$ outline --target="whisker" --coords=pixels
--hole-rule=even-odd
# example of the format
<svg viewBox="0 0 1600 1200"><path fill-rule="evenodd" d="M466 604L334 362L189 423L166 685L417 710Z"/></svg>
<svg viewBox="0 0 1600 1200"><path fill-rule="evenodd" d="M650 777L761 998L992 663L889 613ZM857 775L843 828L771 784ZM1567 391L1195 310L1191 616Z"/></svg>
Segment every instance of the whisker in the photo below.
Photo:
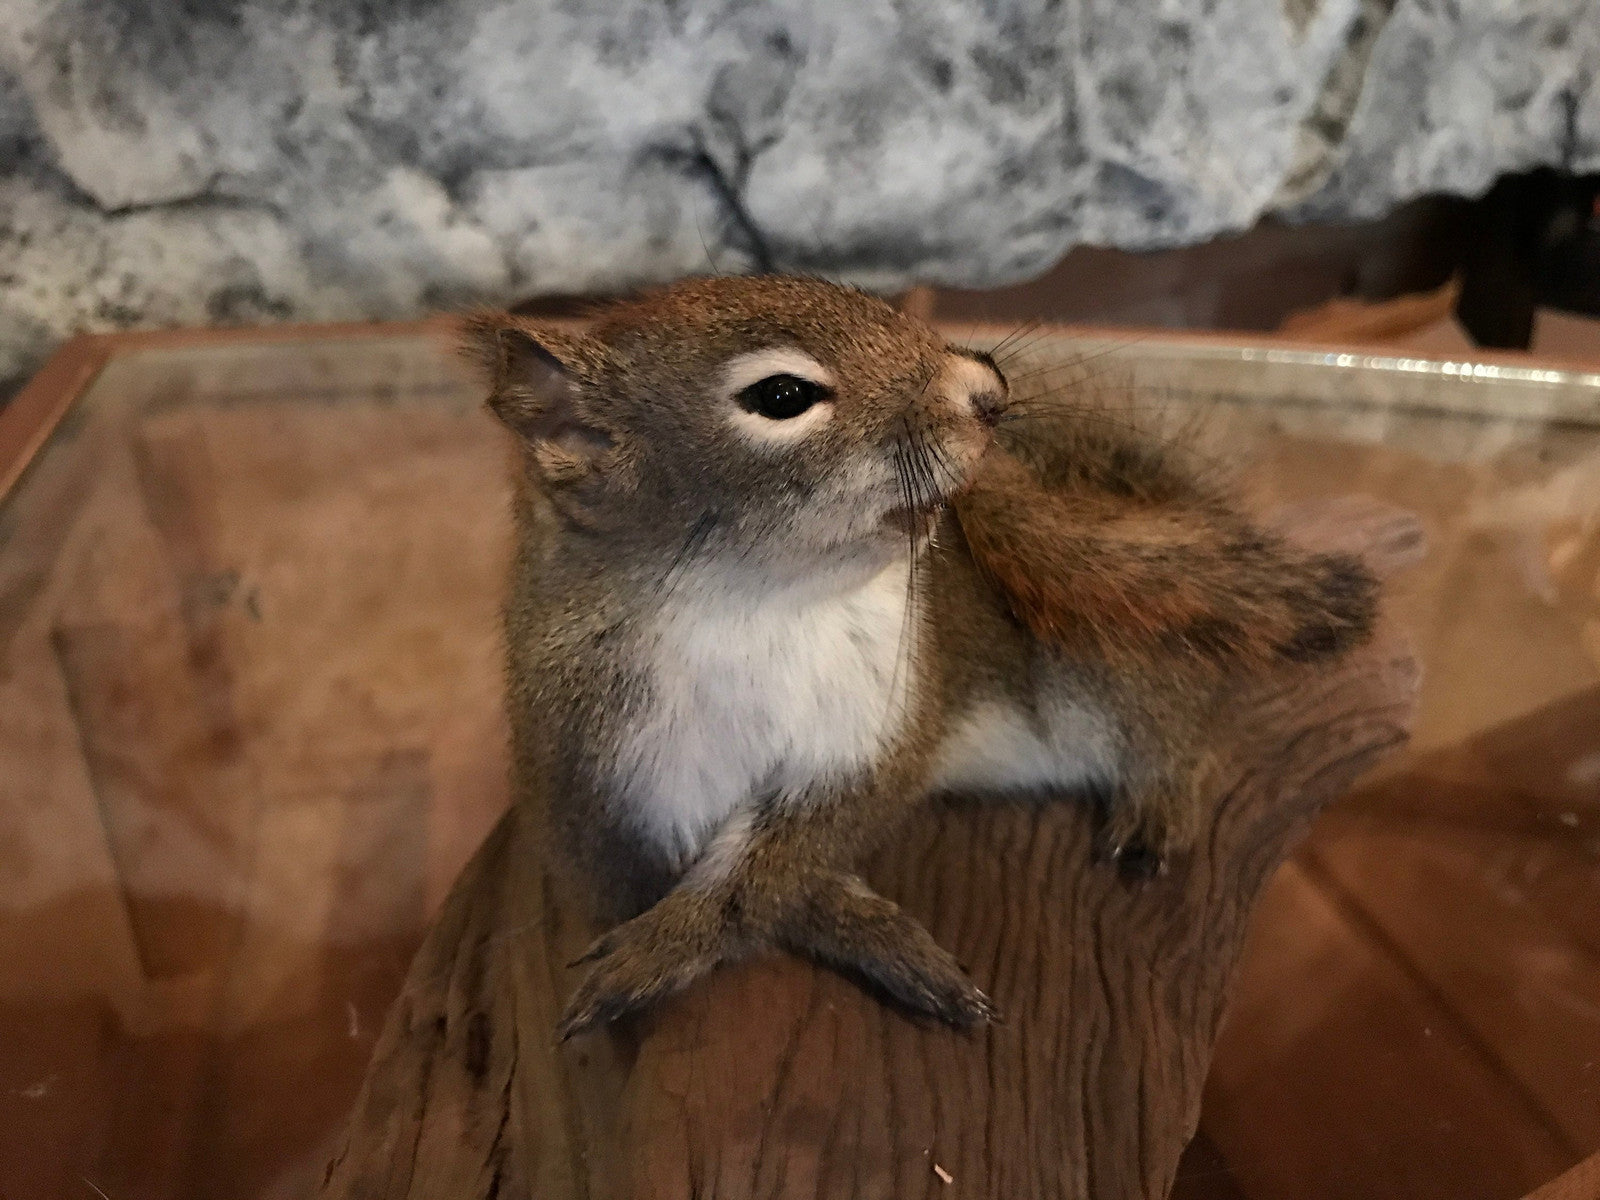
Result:
<svg viewBox="0 0 1600 1200"><path fill-rule="evenodd" d="M907 515L908 549L906 592L889 689L889 695L878 737L882 742L896 714L903 671L907 682L905 703L909 704L911 691L910 678L916 651L915 613L917 557L915 543L915 512L908 464L904 450L904 442L897 439L891 459L900 496Z"/></svg>
<svg viewBox="0 0 1600 1200"><path fill-rule="evenodd" d="M1008 404L1006 411L1047 408L1052 411L1080 411L1088 413L1111 411L1126 412L1169 411L1176 407L1173 402L1160 400L1150 403L1139 403L1131 401L1102 402L1096 399L1083 400L1081 390L1072 384L1061 384L1050 388L1014 397ZM1091 393L1094 398L1105 393Z"/></svg>
<svg viewBox="0 0 1600 1200"><path fill-rule="evenodd" d="M1000 352L990 351L991 357L995 358L998 364L1007 364L1026 360L1035 347L1049 340L1060 336L1058 330L1051 328L1045 321L1039 320L1031 323L1027 331L1030 336L1014 340Z"/></svg>
<svg viewBox="0 0 1600 1200"><path fill-rule="evenodd" d="M990 355L998 360L1005 348L1013 343L1018 339L1035 331L1040 327L1041 321L1035 319L1024 322L989 350Z"/></svg>
<svg viewBox="0 0 1600 1200"><path fill-rule="evenodd" d="M929 445L927 451L930 463L930 473L935 477L935 490L930 506L936 509L942 505L947 495L957 489L958 485L963 482L962 473L951 460L943 448L934 443Z"/></svg>
<svg viewBox="0 0 1600 1200"><path fill-rule="evenodd" d="M674 591L690 560L701 548L720 518L716 512L708 510L699 517L677 552L663 577L662 586L663 594L669 595Z"/></svg>
<svg viewBox="0 0 1600 1200"><path fill-rule="evenodd" d="M1000 415L999 424L1013 423L1019 421L1050 421L1065 423L1077 421L1096 422L1133 431L1144 428L1134 420L1141 414L1169 415L1171 410L1153 406L1130 408L1116 412L1100 410L1090 407L1079 407L1068 403L1047 407L1019 407Z"/></svg>
<svg viewBox="0 0 1600 1200"><path fill-rule="evenodd" d="M928 482L926 461L922 451L920 432L913 427L908 429L906 441L906 450L910 479L913 486L913 516L919 516L926 502Z"/></svg>
<svg viewBox="0 0 1600 1200"><path fill-rule="evenodd" d="M960 481L962 473L952 462L947 451L936 439L928 439L926 450L930 463L930 472L935 478L935 490L932 500L937 503Z"/></svg>
<svg viewBox="0 0 1600 1200"><path fill-rule="evenodd" d="M714 275L723 275L722 268L711 251L705 236L698 211L693 213L696 229L709 265Z"/></svg>
<svg viewBox="0 0 1600 1200"><path fill-rule="evenodd" d="M1107 384L1101 382L1108 379L1116 381L1121 374L1118 362L1109 362L1101 366L1088 366L1078 363L1059 364L1009 376L1008 381L1013 397L1023 398L1043 392L1052 393L1071 390L1083 392L1113 390L1132 391L1132 385L1126 382ZM1070 366L1076 372L1069 375L1063 374ZM1041 384L1033 380L1047 380Z"/></svg>
<svg viewBox="0 0 1600 1200"><path fill-rule="evenodd" d="M1086 425L1123 432L1131 435L1160 437L1159 432L1147 428L1132 420L1123 419L1113 415L1063 406L1057 409L1008 413L1000 417L997 423L1001 428L1032 424L1036 427L1061 426L1073 424Z"/></svg>
<svg viewBox="0 0 1600 1200"><path fill-rule="evenodd" d="M1106 376L1114 364L1108 364L1099 368L1093 368L1089 365L1096 360L1108 357L1107 355L1096 355L1091 358L1069 361L1057 362L1019 373L1014 373L1007 376L1007 383L1014 388L1024 384L1033 379L1058 375L1069 370L1082 372L1074 381L1081 385Z"/></svg>
<svg viewBox="0 0 1600 1200"><path fill-rule="evenodd" d="M1092 438L1120 438L1154 451L1180 455L1187 464L1186 474L1196 478L1209 474L1227 475L1223 458L1205 447L1204 434L1217 406L1216 401L1186 405L1169 404L1121 405L1112 411L1063 399L1041 404L1022 404L1002 415L996 425L1017 436L1016 445L1026 447L1032 432L1037 430L1047 446L1058 435L1070 439L1075 429ZM1140 421L1123 414L1155 414Z"/></svg>
<svg viewBox="0 0 1600 1200"><path fill-rule="evenodd" d="M998 355L990 353L1002 371L1012 363L1024 360L1026 355L1043 341L1052 336L1049 332L1041 330L1030 337L1014 344Z"/></svg>
<svg viewBox="0 0 1600 1200"><path fill-rule="evenodd" d="M1123 341L1110 342L1094 350L1071 355L1056 363L1016 376L1008 376L1008 382L1014 384L1037 375L1084 365L1119 353L1148 340L1151 334L1140 334Z"/></svg>
<svg viewBox="0 0 1600 1200"><path fill-rule="evenodd" d="M1043 410L1055 412L1092 414L1099 413L1154 413L1169 414L1180 409L1199 411L1214 411L1221 401L1215 397L1205 397L1193 400L1178 399L1177 392L1165 397L1158 393L1150 403L1122 399L1111 403L1079 398L1079 390L1071 384L1062 384L1014 398L1008 405L1006 413L1017 410Z"/></svg>

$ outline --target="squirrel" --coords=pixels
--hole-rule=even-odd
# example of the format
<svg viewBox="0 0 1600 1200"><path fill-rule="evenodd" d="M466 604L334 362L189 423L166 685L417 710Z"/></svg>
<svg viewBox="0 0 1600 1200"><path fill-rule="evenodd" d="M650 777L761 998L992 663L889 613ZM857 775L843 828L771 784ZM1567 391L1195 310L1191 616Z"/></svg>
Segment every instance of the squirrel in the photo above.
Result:
<svg viewBox="0 0 1600 1200"><path fill-rule="evenodd" d="M1202 828L1209 713L1246 672L1330 658L1361 643L1375 620L1377 582L1355 558L1303 551L1249 520L1229 493L1169 443L1014 390L992 355L959 346L880 298L811 277L692 278L604 306L582 332L494 312L468 318L464 346L488 378L490 411L513 433L515 547L504 613L514 804L542 798L560 857L587 886L606 931L577 962L586 969L556 1030L561 1039L652 1005L727 961L761 951L787 950L834 969L905 1009L961 1029L1000 1019L995 1005L920 923L863 883L855 868L922 804L940 794L1083 794L1096 803L1104 852L1133 872L1156 869Z"/></svg>

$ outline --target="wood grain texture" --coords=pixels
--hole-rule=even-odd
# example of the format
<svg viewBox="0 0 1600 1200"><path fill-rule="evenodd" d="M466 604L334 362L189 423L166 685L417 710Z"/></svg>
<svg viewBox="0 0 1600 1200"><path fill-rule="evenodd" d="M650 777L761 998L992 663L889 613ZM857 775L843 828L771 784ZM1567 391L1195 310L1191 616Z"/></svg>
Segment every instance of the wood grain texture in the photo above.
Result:
<svg viewBox="0 0 1600 1200"><path fill-rule="evenodd" d="M1525 1200L1595 1200L1600 1197L1600 1153L1592 1156L1529 1195Z"/></svg>
<svg viewBox="0 0 1600 1200"><path fill-rule="evenodd" d="M1195 853L1160 880L1134 885L1091 859L1089 818L1082 804L952 804L919 818L869 871L873 884L924 920L1007 1012L1007 1024L967 1036L911 1023L831 974L792 959L764 959L725 969L645 1018L557 1049L550 1034L574 975L564 969L592 932L547 872L538 812L508 813L459 881L420 951L380 1042L345 1141L324 1178L324 1197L733 1197L1162 1197L1170 1190L1181 1151L1195 1129L1202 1083L1250 911L1262 887L1319 808L1405 736L1416 688L1416 667L1401 642L1387 635L1333 672L1286 674L1248 692L1218 717L1217 814ZM1329 523L1302 514L1301 536L1325 544L1358 536L1378 560L1411 558L1402 523L1344 512Z"/></svg>

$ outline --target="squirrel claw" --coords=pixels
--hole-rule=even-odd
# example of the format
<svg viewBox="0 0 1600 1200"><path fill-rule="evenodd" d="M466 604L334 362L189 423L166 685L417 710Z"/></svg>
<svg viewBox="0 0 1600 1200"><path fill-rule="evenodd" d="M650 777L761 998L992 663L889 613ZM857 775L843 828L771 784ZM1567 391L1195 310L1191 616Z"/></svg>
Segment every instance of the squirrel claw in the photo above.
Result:
<svg viewBox="0 0 1600 1200"><path fill-rule="evenodd" d="M963 979L964 986L955 995L932 996L926 1011L942 1023L955 1030L967 1030L987 1025L1001 1025L1005 1024L1002 1012L992 999L979 989Z"/></svg>
<svg viewBox="0 0 1600 1200"><path fill-rule="evenodd" d="M1109 852L1120 873L1126 879L1148 880L1164 876L1168 870L1168 861L1162 854L1139 842L1130 842L1115 847Z"/></svg>
<svg viewBox="0 0 1600 1200"><path fill-rule="evenodd" d="M602 935L572 966L590 965L570 999L555 1032L561 1043L594 1026L609 1023L636 1012L684 988L715 965L720 958L715 940L687 940L670 932L670 924L660 905Z"/></svg>
<svg viewBox="0 0 1600 1200"><path fill-rule="evenodd" d="M556 1028L555 1035L558 1044L565 1044L574 1037L590 1030L599 1024L607 1024L625 1015L638 1006L628 1004L615 997L602 998L592 997L579 1004L576 996Z"/></svg>
<svg viewBox="0 0 1600 1200"><path fill-rule="evenodd" d="M566 964L567 969L574 969L597 961L608 953L612 945L611 933L607 933L598 938L581 954Z"/></svg>
<svg viewBox="0 0 1600 1200"><path fill-rule="evenodd" d="M643 981L630 985L602 977L598 969L587 977L573 996L556 1028L557 1043L564 1043L596 1026L613 1022L644 1007L664 989Z"/></svg>
<svg viewBox="0 0 1600 1200"><path fill-rule="evenodd" d="M972 1024L1005 1025L1005 1019L1002 1011L988 995L978 989L974 989L974 997L979 1015L979 1020Z"/></svg>

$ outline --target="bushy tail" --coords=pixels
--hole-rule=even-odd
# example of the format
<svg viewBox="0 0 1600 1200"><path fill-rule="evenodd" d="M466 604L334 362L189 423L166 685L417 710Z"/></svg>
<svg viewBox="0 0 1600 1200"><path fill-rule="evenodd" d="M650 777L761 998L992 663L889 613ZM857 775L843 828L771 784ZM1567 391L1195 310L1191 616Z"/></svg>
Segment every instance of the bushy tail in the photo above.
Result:
<svg viewBox="0 0 1600 1200"><path fill-rule="evenodd" d="M955 506L974 560L1006 597L1017 618L1043 640L1111 659L1168 660L1178 656L1225 670L1258 668L1280 661L1311 661L1340 654L1367 639L1377 612L1377 581L1355 557L1307 552L1250 523L1220 496L1176 478L1167 486L1121 487L1116 462L1086 463L1046 484L1033 466L997 447L988 455L973 484ZM1109 439L1090 439L1108 455L1126 457L1136 452Z"/></svg>

